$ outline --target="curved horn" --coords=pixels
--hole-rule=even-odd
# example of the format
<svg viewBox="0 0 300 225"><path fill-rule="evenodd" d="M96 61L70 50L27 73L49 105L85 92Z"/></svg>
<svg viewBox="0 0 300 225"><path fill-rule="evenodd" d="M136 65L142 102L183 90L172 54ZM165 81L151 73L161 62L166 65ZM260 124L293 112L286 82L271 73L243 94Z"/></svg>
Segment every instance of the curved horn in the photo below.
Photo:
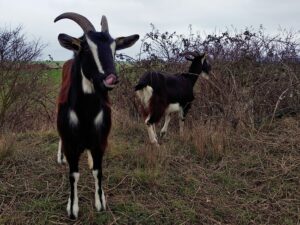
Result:
<svg viewBox="0 0 300 225"><path fill-rule="evenodd" d="M86 33L90 31L96 31L94 27L90 21L85 17L79 14L71 12L68 12L64 13L55 18L54 22L57 22L58 20L65 19L69 19L74 21L75 22L83 29L84 33Z"/></svg>
<svg viewBox="0 0 300 225"><path fill-rule="evenodd" d="M101 31L104 32L108 32L109 34L109 31L107 19L105 15L103 15L101 21Z"/></svg>
<svg viewBox="0 0 300 225"><path fill-rule="evenodd" d="M179 54L181 56L189 56L190 55L196 57L198 56L197 52L187 51L184 52Z"/></svg>

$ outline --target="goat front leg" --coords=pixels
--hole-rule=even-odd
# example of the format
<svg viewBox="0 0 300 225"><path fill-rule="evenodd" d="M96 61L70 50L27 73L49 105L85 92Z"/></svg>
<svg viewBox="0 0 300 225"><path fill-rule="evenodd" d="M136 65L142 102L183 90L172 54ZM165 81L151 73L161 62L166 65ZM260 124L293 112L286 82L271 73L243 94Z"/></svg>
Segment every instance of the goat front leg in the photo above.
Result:
<svg viewBox="0 0 300 225"><path fill-rule="evenodd" d="M71 154L67 155L66 155L69 166L69 171L70 191L70 195L68 200L67 209L68 216L72 219L74 219L78 218L79 207L78 204L78 196L77 185L79 180L79 176L80 176L78 167L79 157L79 153L75 152L73 152L67 151Z"/></svg>
<svg viewBox="0 0 300 225"><path fill-rule="evenodd" d="M148 133L150 141L150 143L156 145L154 146L159 146L158 142L157 137L154 126L154 123L151 122L151 118L149 115L145 121L147 128Z"/></svg>
<svg viewBox="0 0 300 225"><path fill-rule="evenodd" d="M97 211L107 210L106 209L106 200L102 186L102 160L104 149L102 152L101 148L99 151L99 148L95 148L97 149L93 149L91 153L93 161L93 169L92 173L95 181L95 207Z"/></svg>
<svg viewBox="0 0 300 225"><path fill-rule="evenodd" d="M170 114L166 114L165 117L165 121L163 126L160 132L160 136L162 139L163 135L164 137L167 131L170 120L171 119Z"/></svg>

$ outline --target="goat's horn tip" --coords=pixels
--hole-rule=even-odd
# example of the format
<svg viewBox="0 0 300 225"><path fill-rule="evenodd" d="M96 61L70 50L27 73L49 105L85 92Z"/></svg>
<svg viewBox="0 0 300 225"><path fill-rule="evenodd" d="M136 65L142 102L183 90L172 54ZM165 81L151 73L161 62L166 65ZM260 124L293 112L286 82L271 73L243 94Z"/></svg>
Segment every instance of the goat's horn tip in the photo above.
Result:
<svg viewBox="0 0 300 225"><path fill-rule="evenodd" d="M58 21L59 19L59 17L57 17L54 19L54 23Z"/></svg>

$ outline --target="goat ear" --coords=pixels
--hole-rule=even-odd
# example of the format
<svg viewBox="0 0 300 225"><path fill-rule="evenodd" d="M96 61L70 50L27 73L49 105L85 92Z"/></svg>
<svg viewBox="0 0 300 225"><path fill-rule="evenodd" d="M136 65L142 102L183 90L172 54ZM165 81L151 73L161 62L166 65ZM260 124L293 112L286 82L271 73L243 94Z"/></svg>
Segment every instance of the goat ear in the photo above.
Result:
<svg viewBox="0 0 300 225"><path fill-rule="evenodd" d="M59 42L61 46L67 49L71 50L75 52L78 52L81 48L81 41L78 39L70 36L66 34L59 34L58 37Z"/></svg>
<svg viewBox="0 0 300 225"><path fill-rule="evenodd" d="M125 37L119 37L115 39L116 43L116 50L119 50L124 49L130 47L139 39L139 35L135 34L136 35L133 35Z"/></svg>

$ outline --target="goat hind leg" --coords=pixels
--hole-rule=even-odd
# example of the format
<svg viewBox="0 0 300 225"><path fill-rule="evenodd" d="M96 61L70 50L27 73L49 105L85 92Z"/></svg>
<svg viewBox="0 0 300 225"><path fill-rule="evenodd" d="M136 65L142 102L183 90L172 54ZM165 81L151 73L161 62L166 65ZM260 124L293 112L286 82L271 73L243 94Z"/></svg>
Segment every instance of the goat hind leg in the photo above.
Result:
<svg viewBox="0 0 300 225"><path fill-rule="evenodd" d="M72 219L76 219L78 216L79 209L78 202L78 197L77 186L79 179L79 171L78 167L79 159L79 153L75 151L76 152L71 152L72 155L66 155L68 163L69 163L69 171L70 191L70 195L68 201L67 208L68 216Z"/></svg>
<svg viewBox="0 0 300 225"><path fill-rule="evenodd" d="M182 106L179 111L179 130L180 136L183 136L183 130L184 126L185 114L182 108Z"/></svg>
<svg viewBox="0 0 300 225"><path fill-rule="evenodd" d="M58 145L57 160L58 163L60 164L64 164L66 163L66 159L64 155L63 148L62 140L60 138Z"/></svg>
<svg viewBox="0 0 300 225"><path fill-rule="evenodd" d="M166 114L165 117L165 121L163 126L160 132L160 137L162 137L166 134L170 120L170 118L171 118L169 114Z"/></svg>

